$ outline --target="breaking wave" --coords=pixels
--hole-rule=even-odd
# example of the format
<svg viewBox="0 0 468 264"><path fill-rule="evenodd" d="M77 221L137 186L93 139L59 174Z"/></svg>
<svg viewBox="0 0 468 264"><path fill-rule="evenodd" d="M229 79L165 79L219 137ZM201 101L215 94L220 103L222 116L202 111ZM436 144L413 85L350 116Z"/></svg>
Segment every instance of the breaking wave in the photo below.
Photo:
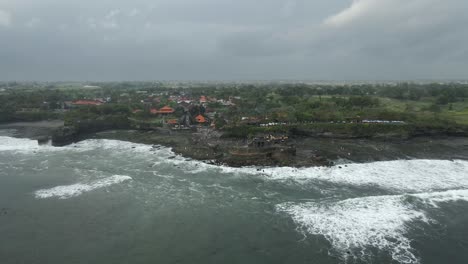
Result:
<svg viewBox="0 0 468 264"><path fill-rule="evenodd" d="M136 170L165 180L161 188L168 192L167 197L175 197L180 200L187 190L193 193L203 201L206 195L217 194L215 190L234 191L229 184L203 184L206 188L198 188L194 180L203 175L230 176L255 177L262 186L259 190L267 193L271 184L293 184L292 188L305 187L308 191L312 183L324 183L338 187L315 201L304 203L303 200L285 203L291 197L283 197L280 193L273 203L282 203L276 206L276 210L290 215L297 226L307 234L321 235L329 241L335 254L347 259L351 257L365 259L372 256L372 249L389 252L393 259L400 263L416 263L420 261L413 247L408 234L415 223L432 223L426 209L436 209L444 203L456 201L468 201L468 161L456 160L405 160L387 161L359 164L343 164L330 167L301 168L281 167L252 167L236 168L214 165L176 155L170 148L133 143L115 140L91 139L63 147L40 146L35 140L0 137L0 151L10 151L22 153L63 151L73 153L84 153L83 157L91 159L101 155L114 162L124 162L131 165L125 166L118 171L106 172L105 175L122 174L135 175ZM68 199L101 188L131 180L131 177L118 175L94 181L89 180L95 178L95 174L91 177L77 181L86 182L35 191L35 196L39 199L51 198ZM334 195L344 185L367 187L372 190L386 190L382 193L393 195L362 197L338 201ZM43 162L41 166L48 168L48 162ZM260 193L255 193L255 197L261 197ZM271 204L267 194L265 200ZM207 187L212 194L206 193Z"/></svg>
<svg viewBox="0 0 468 264"><path fill-rule="evenodd" d="M13 138L0 136L0 151L14 150L31 152L36 150L47 151L61 151L82 152L96 150L106 150L110 154L135 154L146 160L154 162L154 166L165 165L173 165L181 169L186 173L194 174L209 171L226 174L247 175L260 176L267 180L284 181L292 181L302 183L316 180L349 185L385 188L397 193L439 191L464 188L468 188L468 161L456 160L452 161L444 160L405 160L387 161L359 164L338 165L331 167L298 168L284 167L277 167L263 168L253 167L235 168L208 164L195 160L187 159L174 153L170 148L140 144L116 140L91 139L63 147L40 146L35 140Z"/></svg>
<svg viewBox="0 0 468 264"><path fill-rule="evenodd" d="M67 151L80 152L96 150L123 151L127 151L143 153L149 153L149 151L153 149L151 145L133 143L124 141L101 139L89 139L61 147L55 147L48 145L40 145L37 140L22 138L17 138L5 136L0 136L0 151L17 151L30 152L39 150L46 151ZM160 147L159 150L163 150L169 155L173 155L169 148Z"/></svg>
<svg viewBox="0 0 468 264"><path fill-rule="evenodd" d="M92 191L96 189L107 187L116 184L124 182L133 179L129 176L115 175L110 177L106 178L86 184L80 183L71 185L52 187L54 188L39 190L35 192L35 197L39 199L51 198L56 197L60 199L66 199L78 196L84 193Z"/></svg>
<svg viewBox="0 0 468 264"><path fill-rule="evenodd" d="M17 138L5 136L0 136L0 151L4 151L25 150L31 150L39 148L39 145L37 140L26 139L22 138Z"/></svg>
<svg viewBox="0 0 468 264"><path fill-rule="evenodd" d="M336 252L344 259L351 257L358 258L364 258L370 254L371 248L389 252L394 260L400 263L415 263L420 262L410 244L410 240L406 235L414 221L430 222L423 208L418 208L415 204L411 203L409 197L415 198L428 206L437 207L439 203L459 200L468 201L468 190L451 191L432 193L425 193L410 195L377 196L349 199L336 202L329 202L325 201L304 203L285 203L276 206L277 210L289 214L297 225L306 233L324 236L331 244Z"/></svg>
<svg viewBox="0 0 468 264"><path fill-rule="evenodd" d="M378 187L387 189L401 193L412 192L420 192L468 188L468 162L460 160L449 161L447 160L398 160L394 161L388 161L359 164L340 165L329 168L322 167L297 169L289 168L273 168L265 169L262 173L266 178L274 180L293 180L299 182L304 182L312 180L321 180L335 183L362 186Z"/></svg>

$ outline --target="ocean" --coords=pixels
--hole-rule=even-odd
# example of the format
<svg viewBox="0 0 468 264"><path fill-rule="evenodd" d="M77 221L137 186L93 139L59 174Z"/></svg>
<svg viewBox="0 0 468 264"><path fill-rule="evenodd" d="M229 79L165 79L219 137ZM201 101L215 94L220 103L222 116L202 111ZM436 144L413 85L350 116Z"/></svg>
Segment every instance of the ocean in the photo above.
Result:
<svg viewBox="0 0 468 264"><path fill-rule="evenodd" d="M366 163L342 163L332 167L302 168L279 167L263 168L258 167L238 168L211 165L176 155L169 148L103 139L87 140L64 147L40 145L35 140L14 138L5 130L0 133L0 232L0 263L68 263L191 263L464 263L468 263L468 160L401 160Z"/></svg>

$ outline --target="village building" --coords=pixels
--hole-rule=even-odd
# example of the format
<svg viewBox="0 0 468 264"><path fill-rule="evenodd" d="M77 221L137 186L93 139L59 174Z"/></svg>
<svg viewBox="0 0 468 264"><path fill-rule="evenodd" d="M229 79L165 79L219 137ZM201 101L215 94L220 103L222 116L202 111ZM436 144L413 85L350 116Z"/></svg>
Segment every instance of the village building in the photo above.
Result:
<svg viewBox="0 0 468 264"><path fill-rule="evenodd" d="M103 104L103 102L98 100L89 100L83 99L81 100L77 100L72 102L71 104L76 107L81 106L98 106Z"/></svg>
<svg viewBox="0 0 468 264"><path fill-rule="evenodd" d="M199 103L201 104L205 104L209 101L208 100L206 96L201 96L199 100Z"/></svg>
<svg viewBox="0 0 468 264"><path fill-rule="evenodd" d="M180 96L177 100L177 103L180 104L184 103L189 104L193 103L192 102L192 100L190 98L183 96L181 98Z"/></svg>
<svg viewBox="0 0 468 264"><path fill-rule="evenodd" d="M173 126L180 124L179 123L177 119L169 119L168 121L167 119L167 124Z"/></svg>
<svg viewBox="0 0 468 264"><path fill-rule="evenodd" d="M150 113L152 114L163 115L169 115L174 113L175 111L174 109L168 106L164 106L164 107L158 110L159 109L154 108L150 109Z"/></svg>
<svg viewBox="0 0 468 264"><path fill-rule="evenodd" d="M196 122L200 124L204 124L208 122L208 121L204 116L200 114L201 115L196 116L195 118Z"/></svg>

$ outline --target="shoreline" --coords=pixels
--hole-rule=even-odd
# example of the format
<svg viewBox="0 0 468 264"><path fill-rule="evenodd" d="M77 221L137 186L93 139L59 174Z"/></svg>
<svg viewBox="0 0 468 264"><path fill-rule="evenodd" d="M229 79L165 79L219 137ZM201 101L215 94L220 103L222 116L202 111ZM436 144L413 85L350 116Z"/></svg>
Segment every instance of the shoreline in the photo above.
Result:
<svg viewBox="0 0 468 264"><path fill-rule="evenodd" d="M0 129L10 129L15 130L15 133L21 137L28 138L41 141L47 141L51 139L54 132L64 126L64 122L61 120L51 120L47 121L43 120L44 121L30 122L22 122L4 123L0 124Z"/></svg>
<svg viewBox="0 0 468 264"><path fill-rule="evenodd" d="M352 139L334 138L296 137L292 139L296 149L296 154L284 160L275 160L268 158L237 160L227 155L229 148L241 142L240 140L218 138L207 140L200 139L204 135L193 133L158 131L121 130L107 130L105 131L78 135L68 144L56 144L60 145L66 145L88 139L111 139L151 145L159 145L171 148L174 153L182 156L212 164L224 165L232 167L258 166L275 167L283 166L294 167L307 167L328 166L343 163L364 163L376 161L386 161L404 159L425 159L468 160L468 137L419 137L407 139ZM9 129L14 130L13 137L28 138L39 141L52 138L53 133L62 127L61 121L43 121L39 122L27 122L4 124L0 125L0 129Z"/></svg>

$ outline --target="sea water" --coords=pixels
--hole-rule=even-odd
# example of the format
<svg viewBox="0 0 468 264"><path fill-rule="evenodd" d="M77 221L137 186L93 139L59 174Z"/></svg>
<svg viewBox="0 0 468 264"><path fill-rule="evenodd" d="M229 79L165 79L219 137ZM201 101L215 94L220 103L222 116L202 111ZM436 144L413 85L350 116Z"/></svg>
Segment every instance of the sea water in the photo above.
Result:
<svg viewBox="0 0 468 264"><path fill-rule="evenodd" d="M0 263L275 263L468 263L468 162L461 160L402 160L357 164L343 164L328 168L261 168L257 167L235 168L211 165L176 155L168 148L111 140L87 140L64 147L41 146L33 140L0 136Z"/></svg>

